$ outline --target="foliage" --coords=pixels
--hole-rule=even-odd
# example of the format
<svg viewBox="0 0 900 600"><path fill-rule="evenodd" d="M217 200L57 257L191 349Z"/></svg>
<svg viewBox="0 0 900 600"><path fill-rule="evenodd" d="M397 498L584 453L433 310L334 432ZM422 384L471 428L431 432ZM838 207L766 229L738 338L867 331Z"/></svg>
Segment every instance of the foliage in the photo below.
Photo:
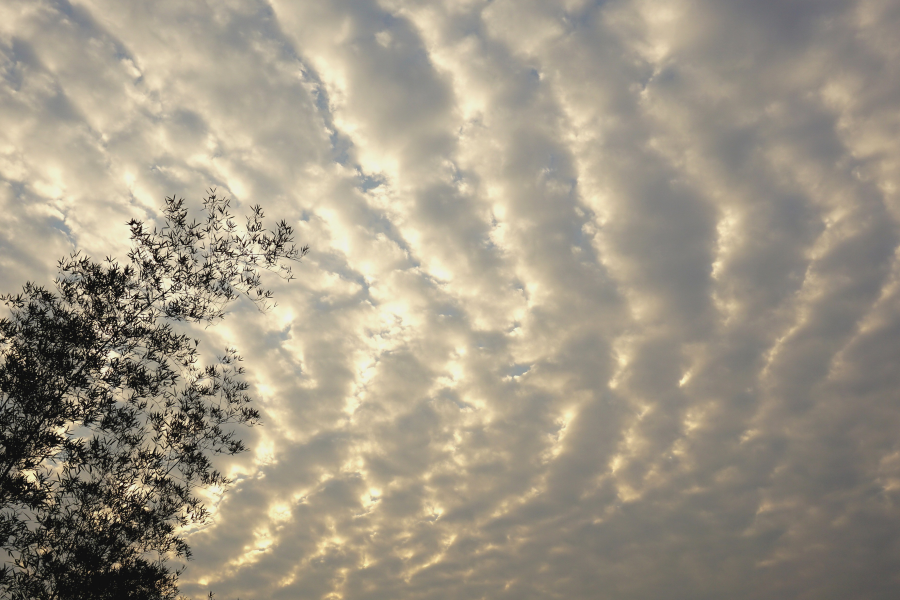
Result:
<svg viewBox="0 0 900 600"><path fill-rule="evenodd" d="M214 363L203 367L196 340L173 329L174 322L211 323L223 318L227 304L244 295L265 311L273 295L261 286L260 273L265 268L291 279L289 262L302 259L309 247L294 247L292 229L283 220L271 231L263 227L263 211L254 206L243 231L236 226L229 211L229 201L210 191L205 203L206 220L190 222L182 200L168 197L164 208L165 227L149 229L137 219L129 222L133 247L124 266L109 258L99 264L77 253L60 261L54 292L28 282L21 294L0 296L12 315L0 321L0 545L9 558L0 570L0 596L15 599L176 598L179 571L169 567L173 559L191 558L182 530L209 517L196 490L228 484L226 478L212 467L211 456L244 451L235 428L258 423L259 413L250 406L239 355L231 348Z"/></svg>

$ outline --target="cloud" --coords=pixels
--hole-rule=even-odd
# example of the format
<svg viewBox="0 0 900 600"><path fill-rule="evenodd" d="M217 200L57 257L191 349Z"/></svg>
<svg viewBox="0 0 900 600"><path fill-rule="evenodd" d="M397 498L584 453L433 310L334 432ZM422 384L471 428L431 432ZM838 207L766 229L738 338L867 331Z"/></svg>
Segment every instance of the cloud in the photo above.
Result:
<svg viewBox="0 0 900 600"><path fill-rule="evenodd" d="M211 185L233 198L239 210L259 202L270 216L287 220L313 249L292 283L273 282L279 307L265 315L239 303L224 324L200 333L209 352L233 344L243 352L265 424L247 433L252 451L222 466L237 479L227 494L211 496L214 520L190 536L195 558L182 578L186 594L268 598L893 598L897 593L900 462L897 358L900 321L898 101L898 9L890 2L527 1L115 2L8 2L0 11L0 201L0 278L9 292L29 278L49 282L55 259L76 247L96 256L125 253L125 220L153 217L166 194L196 199Z"/></svg>

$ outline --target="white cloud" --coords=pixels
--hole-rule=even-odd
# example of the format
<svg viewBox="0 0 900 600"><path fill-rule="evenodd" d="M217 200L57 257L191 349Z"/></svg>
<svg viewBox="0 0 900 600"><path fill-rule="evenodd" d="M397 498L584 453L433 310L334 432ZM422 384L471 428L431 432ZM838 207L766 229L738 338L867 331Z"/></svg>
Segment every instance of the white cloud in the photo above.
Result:
<svg viewBox="0 0 900 600"><path fill-rule="evenodd" d="M279 307L265 316L244 305L205 337L210 350L232 343L245 355L265 425L246 434L254 450L228 465L240 480L216 503L214 523L191 536L195 557L182 579L185 593L264 598L894 598L898 582L900 324L898 70L900 12L890 0L853 2L561 1L110 2L6 2L0 13L0 281L11 292L28 278L48 283L55 259L77 246L92 255L124 254L126 219L152 217L166 194L196 200L209 185L292 224L313 251L290 284L275 283Z"/></svg>

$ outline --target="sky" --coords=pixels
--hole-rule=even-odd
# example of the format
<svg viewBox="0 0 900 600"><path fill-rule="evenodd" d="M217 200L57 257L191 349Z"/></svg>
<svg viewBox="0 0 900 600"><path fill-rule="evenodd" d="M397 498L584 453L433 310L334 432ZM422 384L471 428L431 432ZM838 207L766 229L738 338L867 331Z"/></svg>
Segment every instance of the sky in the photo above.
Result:
<svg viewBox="0 0 900 600"><path fill-rule="evenodd" d="M279 306L264 314L240 301L220 325L198 332L209 356L232 344L242 353L263 424L243 434L251 451L220 465L236 482L226 490L209 490L210 522L189 532L194 555L181 579L183 593L198 599L212 589L220 599L422 600L895 599L900 593L900 66L900 4L893 0L0 0L0 285L5 293L54 279L57 259L78 248L96 259L128 253L128 219L158 220L165 196L177 195L198 211L209 187L229 197L238 216L259 203L271 219L285 219L311 251L288 282L268 276Z"/></svg>

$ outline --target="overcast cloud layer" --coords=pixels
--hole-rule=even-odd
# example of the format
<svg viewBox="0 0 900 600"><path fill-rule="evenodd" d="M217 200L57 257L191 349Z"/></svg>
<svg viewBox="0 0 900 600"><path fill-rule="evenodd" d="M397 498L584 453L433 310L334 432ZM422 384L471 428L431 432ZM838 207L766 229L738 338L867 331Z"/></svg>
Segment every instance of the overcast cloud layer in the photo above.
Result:
<svg viewBox="0 0 900 600"><path fill-rule="evenodd" d="M233 343L245 356L265 425L246 434L253 450L226 467L238 481L214 507L214 521L190 536L195 556L181 580L186 594L252 599L895 599L900 595L900 8L896 0L478 0L0 1L0 284L13 292L28 279L49 284L58 258L77 247L96 257L126 254L128 218L155 219L165 196L175 194L197 205L210 185L232 198L239 214L255 203L292 224L312 252L290 284L271 279L280 306L264 316L245 303L203 337L208 354Z"/></svg>

